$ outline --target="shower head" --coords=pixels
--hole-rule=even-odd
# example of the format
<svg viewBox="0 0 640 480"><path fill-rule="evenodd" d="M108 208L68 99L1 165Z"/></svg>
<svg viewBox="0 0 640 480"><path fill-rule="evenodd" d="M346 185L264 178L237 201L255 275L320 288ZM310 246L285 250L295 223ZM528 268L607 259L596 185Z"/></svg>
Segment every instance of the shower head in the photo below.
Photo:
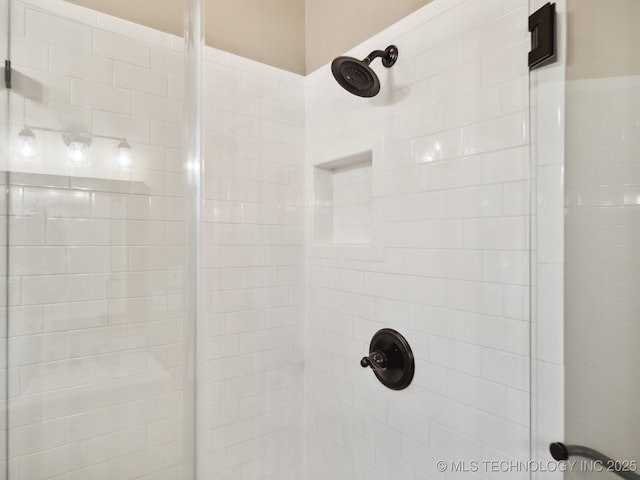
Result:
<svg viewBox="0 0 640 480"><path fill-rule="evenodd" d="M337 82L349 92L355 95L363 97L372 97L378 94L380 87L380 83L376 74L369 65L375 58L382 57L382 64L389 69L396 62L398 55L398 48L392 44L383 51L379 50L374 51L368 55L365 59L361 60L351 57L339 57L333 60L331 67L332 73Z"/></svg>

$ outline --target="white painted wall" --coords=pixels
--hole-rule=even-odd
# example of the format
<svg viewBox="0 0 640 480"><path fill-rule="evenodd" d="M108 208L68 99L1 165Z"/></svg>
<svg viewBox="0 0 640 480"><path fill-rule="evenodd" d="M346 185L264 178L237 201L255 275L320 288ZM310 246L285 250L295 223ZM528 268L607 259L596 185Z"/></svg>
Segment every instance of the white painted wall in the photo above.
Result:
<svg viewBox="0 0 640 480"><path fill-rule="evenodd" d="M389 71L373 62L382 82L381 94L371 100L353 96L340 89L326 65L307 78L307 198L314 205L314 166L365 152L372 151L372 240L369 245L314 244L314 208L310 209L307 236L307 312L305 390L305 446L307 479L450 478L437 471L437 462L482 460L529 459L529 190L527 29L528 2L441 0L427 6L348 53L359 58L393 43L399 47L399 60ZM403 392L387 390L359 363L374 332L383 327L395 328L406 336L417 359L415 380ZM501 478L505 475L482 466L472 478ZM509 478L528 478L528 472L509 472Z"/></svg>

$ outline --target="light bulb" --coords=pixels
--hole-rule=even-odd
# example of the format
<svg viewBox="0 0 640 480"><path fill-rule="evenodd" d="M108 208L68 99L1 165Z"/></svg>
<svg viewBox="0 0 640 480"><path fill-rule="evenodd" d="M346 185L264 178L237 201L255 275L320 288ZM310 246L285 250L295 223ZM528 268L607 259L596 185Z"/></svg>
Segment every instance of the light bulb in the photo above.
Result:
<svg viewBox="0 0 640 480"><path fill-rule="evenodd" d="M82 142L71 142L69 145L69 156L71 160L77 163L83 163L86 159L86 152L87 144Z"/></svg>
<svg viewBox="0 0 640 480"><path fill-rule="evenodd" d="M68 147L68 158L75 164L79 165L88 162L87 151L92 143L92 139L91 134L78 128L75 128L70 131L62 133L62 138L64 142Z"/></svg>
<svg viewBox="0 0 640 480"><path fill-rule="evenodd" d="M32 130L25 128L18 134L18 154L21 158L26 159L31 159L35 155L36 151L36 139L35 135Z"/></svg>
<svg viewBox="0 0 640 480"><path fill-rule="evenodd" d="M117 164L121 167L125 168L131 166L132 160L132 147L126 140L122 140L119 144L117 148L118 152Z"/></svg>

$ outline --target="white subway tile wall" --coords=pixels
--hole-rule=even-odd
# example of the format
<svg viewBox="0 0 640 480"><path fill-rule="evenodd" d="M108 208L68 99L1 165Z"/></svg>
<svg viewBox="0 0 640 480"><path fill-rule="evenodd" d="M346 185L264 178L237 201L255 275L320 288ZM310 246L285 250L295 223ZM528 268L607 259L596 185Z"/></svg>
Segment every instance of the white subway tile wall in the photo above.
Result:
<svg viewBox="0 0 640 480"><path fill-rule="evenodd" d="M565 159L566 102L565 65L567 61L566 31L568 22L566 0L557 0L556 4L558 35L558 61L552 65L535 70L530 74L531 146L531 165L533 192L531 207L532 246L531 271L531 357L532 361L531 424L532 436L531 455L534 460L546 462L549 458L548 447L550 443L565 438L564 385L564 333L562 328L565 312L563 288L564 277L565 225L564 171ZM565 478L564 472L532 472L531 478L548 480ZM546 0L530 0L530 9L532 13L546 4Z"/></svg>
<svg viewBox="0 0 640 480"><path fill-rule="evenodd" d="M11 474L20 479L68 478L107 475L125 478L156 478L179 470L180 456L171 459L170 453L181 448L182 356L182 298L181 293L182 243L173 243L164 231L181 228L180 221L150 220L147 207L151 195L126 193L139 188L134 182L13 173L9 175L12 202L10 219L9 272L11 298L9 313L11 319L9 344L10 418L9 450ZM138 463L139 458L152 458L160 453L161 461ZM135 457L136 471L128 470ZM165 285L159 290L156 285L159 278Z"/></svg>
<svg viewBox="0 0 640 480"><path fill-rule="evenodd" d="M529 259L530 183L528 137L527 1L488 2L440 0L430 4L346 54L361 58L371 51L394 43L399 49L399 61L389 70L373 62L382 84L380 95L370 100L350 95L335 82L326 66L307 77L306 116L307 197L311 205L307 224L306 273L307 295L305 386L305 471L307 480L401 478L405 480L439 478L501 478L506 475L481 466L476 473L455 474L449 462L529 459ZM312 230L325 227L319 166L362 150L362 138L370 138L368 149L373 150L372 179L373 254L366 247L320 246L311 243L324 235ZM399 330L410 342L417 362L413 385L400 392L388 390L358 364L375 332L385 327ZM436 469L439 459L449 463L446 475ZM509 478L528 478L528 472L509 471Z"/></svg>
<svg viewBox="0 0 640 480"><path fill-rule="evenodd" d="M135 167L123 171L114 165L109 143L95 138L88 157L92 167L81 169L68 163L59 135L38 130L39 154L27 164L15 158L11 169L38 175L12 175L11 259L12 325L11 351L12 409L11 452L12 472L20 479L70 479L101 475L111 478L175 479L180 477L182 422L182 305L183 219L181 141L183 60L178 39L62 2L48 3L14 1L14 59L18 88L29 100L19 102L12 114L16 134L24 124L60 130L79 124L96 135L127 138L133 147ZM302 387L304 290L303 286L304 78L207 49L204 110L207 150L202 248L202 372L200 425L202 474L210 478L302 478Z"/></svg>
<svg viewBox="0 0 640 480"><path fill-rule="evenodd" d="M7 260L6 255L3 255L4 259L0 260L0 286L1 290L0 295L0 329L2 329L0 336L0 380L4 386L0 388L0 407L1 411L6 412L8 407L6 383L8 376L7 334L8 318L8 311L7 307L8 303L7 280ZM8 236L8 196L4 194L0 200L0 246L6 253ZM0 468L2 472L7 472L7 436L5 433L0 441ZM0 419L0 431L7 432L8 426L7 415L2 415L3 419ZM5 190L7 187L7 175L4 171L0 176L0 184ZM25 329L29 328L32 322L25 322ZM0 476L4 480L7 474ZM6 159L2 158L3 164ZM3 6L0 1L0 8ZM36 323L39 320L34 319Z"/></svg>
<svg viewBox="0 0 640 480"><path fill-rule="evenodd" d="M382 93L370 101L343 92L325 67L305 78L209 48L205 52L203 105L205 154L201 271L200 471L205 478L258 480L398 478L416 480L436 477L436 460L523 459L528 456L529 263L529 189L526 0L492 1L480 8L475 0L437 0L353 50L357 58L393 42L400 48L400 60L390 71L375 63L382 80ZM89 153L90 168L71 165L58 134L38 130L39 155L27 163L14 157L10 168L34 175L12 175L10 223L10 316L11 467L16 479L137 478L149 480L179 478L182 429L182 264L184 252L181 141L183 78L180 39L57 0L16 0L13 7L12 44L19 100L11 108L15 136L25 124L58 130L78 125L98 135L128 138L134 149L134 168L120 169L114 163L114 144L96 137ZM359 226L357 234L314 245L314 166L367 151L373 152L366 178L339 183L338 226ZM389 392L358 365L373 333L381 327L397 328L410 340L417 360L415 382L404 392ZM498 478L499 474L481 471L474 478ZM367 211L350 212L363 203Z"/></svg>
<svg viewBox="0 0 640 480"><path fill-rule="evenodd" d="M202 295L203 379L201 388L201 475L211 479L303 479L302 416L303 401L304 239L304 77L233 56L207 49L204 66L205 73L203 110L205 139L204 200L202 235Z"/></svg>
<svg viewBox="0 0 640 480"><path fill-rule="evenodd" d="M564 347L566 354L566 441L583 443L601 451L606 449L612 457L632 461L638 461L638 440L632 426L637 418L632 399L638 395L637 377L639 332L637 321L637 288L639 223L638 208L640 201L638 194L638 153L640 145L640 76L574 80L567 83L566 176L566 262L565 267L566 315ZM612 411L612 418L606 420L593 412ZM568 474L567 478L579 478L578 472ZM553 285L561 291L562 285Z"/></svg>

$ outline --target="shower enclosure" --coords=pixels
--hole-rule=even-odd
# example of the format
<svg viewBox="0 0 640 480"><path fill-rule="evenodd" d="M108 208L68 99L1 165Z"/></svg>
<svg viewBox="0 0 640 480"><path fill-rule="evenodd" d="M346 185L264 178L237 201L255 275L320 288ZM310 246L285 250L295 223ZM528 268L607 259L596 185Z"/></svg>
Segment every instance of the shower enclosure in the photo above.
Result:
<svg viewBox="0 0 640 480"><path fill-rule="evenodd" d="M184 36L177 36L62 0L0 0L0 49L7 61L1 97L0 294L0 426L0 480L308 480L560 478L562 474L547 452L550 441L587 445L624 462L637 460L637 416L629 399L637 398L635 268L638 130L637 83L633 54L616 65L580 54L593 25L617 25L611 48L623 53L633 43L635 6L612 0L607 11L590 0L558 0L558 62L529 73L526 62L529 48L528 16L546 2L519 0L432 0L347 52L326 51L326 64L303 75L282 69L258 47L257 61L235 54L232 38L219 49L203 44L203 19L201 0L187 1ZM409 343L416 369L404 389L387 389L361 360L378 358L369 343L389 329ZM342 89L332 76L330 61L339 55L376 80L355 96ZM394 64L354 60L392 44ZM307 11L320 24L327 0L306 0ZM256 31L266 38L283 34L265 15ZM346 6L333 13L338 24L362 17ZM566 478L598 478L608 473L569 471ZM324 44L309 27L309 45Z"/></svg>
<svg viewBox="0 0 640 480"><path fill-rule="evenodd" d="M184 176L193 185L196 169L184 170L198 151L184 146L183 124L193 124L193 112L186 110L184 78L199 78L194 66L192 75L185 76L185 54L197 57L200 43L197 27L184 40L62 1L2 1L2 5L2 52L7 61L2 99L2 148L3 192L2 198L3 292L3 383L3 412L3 477L12 479L63 478L194 478L194 385L193 310L186 307L193 296L193 242L190 226L194 223L193 192L184 190Z"/></svg>
<svg viewBox="0 0 640 480"><path fill-rule="evenodd" d="M2 159L7 194L2 196L3 294L3 387L3 478L15 479L192 479L198 469L203 478L265 478L276 473L299 478L302 470L302 304L303 300L301 176L303 103L302 77L209 48L203 57L201 1L187 1L184 39L61 0L4 0L2 5L2 50L8 60L2 96ZM208 171L204 175L203 143L206 148Z"/></svg>

